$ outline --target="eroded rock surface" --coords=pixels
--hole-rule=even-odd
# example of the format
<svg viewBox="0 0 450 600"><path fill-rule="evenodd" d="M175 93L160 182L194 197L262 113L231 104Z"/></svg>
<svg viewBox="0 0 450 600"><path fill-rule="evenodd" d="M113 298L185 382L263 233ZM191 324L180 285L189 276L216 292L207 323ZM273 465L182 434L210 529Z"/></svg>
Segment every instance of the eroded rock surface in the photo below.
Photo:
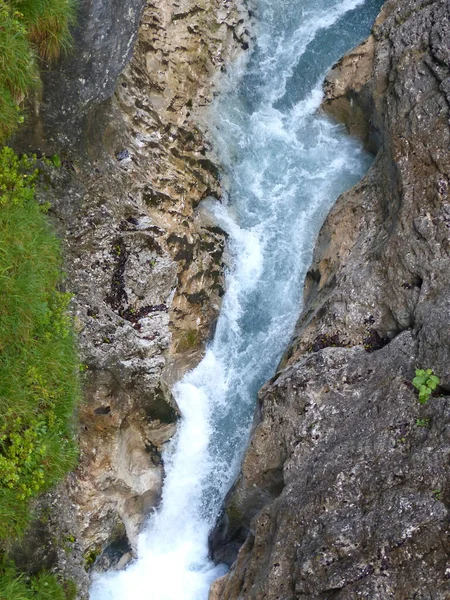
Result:
<svg viewBox="0 0 450 600"><path fill-rule="evenodd" d="M215 585L211 595L221 599L369 599L450 598L449 528L450 482L450 271L449 267L450 211L448 192L450 167L449 88L450 7L447 1L387 1L369 40L338 63L326 80L324 109L346 122L349 129L379 153L367 177L338 200L322 228L306 283L304 309L297 326L295 338L274 379L261 390L254 428L239 479L227 498L225 513L211 541L217 558L234 562L229 575ZM426 406L420 405L411 381L417 368L432 368L442 383Z"/></svg>
<svg viewBox="0 0 450 600"><path fill-rule="evenodd" d="M51 213L64 243L68 290L74 293L73 305L84 373L84 401L80 409L80 463L63 487L41 501L56 521L50 523L55 539L40 538L48 556L55 556L64 544L58 545L58 535L74 541L52 567L78 582L80 598L86 595L87 579L79 569L121 567L130 558L143 520L159 501L163 476L162 447L174 434L179 412L169 390L174 381L197 362L217 316L223 291L222 255L225 235L197 207L208 196L220 197L219 169L197 123L213 95L212 77L248 44L248 11L237 2L222 0L156 2L86 0L80 3L79 28L75 33L76 50L57 67L43 74L43 98L37 103L26 135L16 141L17 146L50 155L57 151L63 162L61 169L48 169L42 196L52 204Z"/></svg>

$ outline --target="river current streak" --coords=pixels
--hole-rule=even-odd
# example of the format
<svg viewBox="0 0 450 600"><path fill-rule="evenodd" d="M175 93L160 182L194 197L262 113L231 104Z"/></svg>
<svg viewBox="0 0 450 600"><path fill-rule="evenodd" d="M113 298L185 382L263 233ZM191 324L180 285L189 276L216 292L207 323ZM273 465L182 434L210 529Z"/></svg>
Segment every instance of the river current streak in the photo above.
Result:
<svg viewBox="0 0 450 600"><path fill-rule="evenodd" d="M175 386L174 394L183 415L177 433L164 452L166 476L160 508L153 514L139 540L137 560L124 571L95 576L90 595L91 600L207 600L210 583L226 571L225 567L213 564L208 557L208 535L221 509L222 502L239 469L251 425L257 391L272 374L291 336L301 308L302 286L320 226L337 196L357 182L370 166L371 158L363 152L359 143L347 136L342 128L317 113L322 98L321 83L327 70L342 54L367 36L382 0L259 0L257 41L250 55L241 59L221 82L221 93L211 109L210 126L224 170L225 196L221 203L210 200L204 204L227 234L231 268L226 274L226 292L213 341L209 344L202 362Z"/></svg>

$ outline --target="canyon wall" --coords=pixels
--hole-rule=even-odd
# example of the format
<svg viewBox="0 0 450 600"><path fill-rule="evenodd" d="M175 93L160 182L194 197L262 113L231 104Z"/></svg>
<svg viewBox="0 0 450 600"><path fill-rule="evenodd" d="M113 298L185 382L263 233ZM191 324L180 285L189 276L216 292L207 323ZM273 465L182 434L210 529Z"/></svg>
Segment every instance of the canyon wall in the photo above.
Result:
<svg viewBox="0 0 450 600"><path fill-rule="evenodd" d="M121 567L131 558L139 529L148 513L159 502L164 468L160 452L175 430L179 412L170 392L171 384L200 359L204 343L212 332L223 292L223 233L198 211L199 202L209 196L220 197L219 169L198 125L213 95L213 77L248 44L248 11L240 3L227 0L188 0L164 2L84 0L79 3L78 26L74 34L74 50L55 67L42 68L43 91L31 107L27 130L15 140L15 148L49 156L57 153L63 165L58 169L48 169L38 193L51 205L50 214L63 240L67 273L66 288L74 294L73 305L83 371L84 401L79 410L80 464L61 487L44 497L36 508L38 517L23 546L11 552L20 568L34 572L45 566L77 582L80 599L87 596L88 570Z"/></svg>
<svg viewBox="0 0 450 600"><path fill-rule="evenodd" d="M387 0L369 39L342 59L327 77L323 110L342 122L377 155L372 168L359 184L340 197L322 227L305 285L304 306L293 340L274 378L261 389L252 435L239 478L227 498L223 515L210 541L215 558L232 564L230 573L213 585L210 598L226 600L325 599L446 599L450 597L449 528L450 486L450 201L449 197L450 143L450 4L445 0ZM426 405L421 405L412 382L416 369L433 369L441 384Z"/></svg>

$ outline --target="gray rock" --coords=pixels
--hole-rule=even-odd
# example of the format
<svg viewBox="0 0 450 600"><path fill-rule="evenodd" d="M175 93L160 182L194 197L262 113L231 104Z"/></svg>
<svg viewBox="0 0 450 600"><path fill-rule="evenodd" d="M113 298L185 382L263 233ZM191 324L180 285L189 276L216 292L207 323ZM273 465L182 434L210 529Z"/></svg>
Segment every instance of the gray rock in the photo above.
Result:
<svg viewBox="0 0 450 600"><path fill-rule="evenodd" d="M95 108L114 94L118 77L131 58L143 9L145 5L145 0L112 0L106 3L102 0L80 0L77 4L77 24L73 32L74 51L67 53L57 65L44 65L41 74L43 82L43 94L38 106L38 116L36 128L43 129L43 141L47 147L64 147L68 145L83 146L87 123Z"/></svg>
<svg viewBox="0 0 450 600"><path fill-rule="evenodd" d="M213 589L216 599L325 599L450 598L449 488L450 360L450 298L448 177L450 172L448 67L449 4L445 1L387 1L370 39L338 63L326 80L324 108L379 153L367 177L338 200L321 230L305 287L304 310L298 322L295 337L274 378L261 390L255 424L240 476L231 491L212 543L218 558L235 559L230 574ZM416 368L432 368L442 381L439 390L423 407L411 382ZM236 546L245 538L236 558Z"/></svg>
<svg viewBox="0 0 450 600"><path fill-rule="evenodd" d="M413 375L417 344L410 332L405 332L380 351L368 353L362 348L329 348L307 355L293 366L284 370L261 391L261 422L254 430L241 475L227 508L231 514L257 515L246 522L248 534L222 592L221 598L381 598L409 598L417 590L425 590L434 598L447 598L448 475L450 412L450 399L437 397L426 407L420 406L409 382ZM274 500L269 483L275 474L282 492Z"/></svg>

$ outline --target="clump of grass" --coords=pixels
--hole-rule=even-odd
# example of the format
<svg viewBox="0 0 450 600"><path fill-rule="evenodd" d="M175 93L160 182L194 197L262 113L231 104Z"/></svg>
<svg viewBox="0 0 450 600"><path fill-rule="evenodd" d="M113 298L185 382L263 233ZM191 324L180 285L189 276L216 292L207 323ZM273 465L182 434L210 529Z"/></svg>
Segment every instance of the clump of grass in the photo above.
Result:
<svg viewBox="0 0 450 600"><path fill-rule="evenodd" d="M35 86L38 80L35 56L28 40L26 26L21 22L20 14L13 10L10 4L4 0L0 0L0 135L0 140L8 137L22 120L19 107L29 89Z"/></svg>
<svg viewBox="0 0 450 600"><path fill-rule="evenodd" d="M6 140L23 120L21 109L24 99L29 91L39 85L38 58L48 61L56 60L62 51L68 51L72 42L70 27L75 21L75 9L74 0L0 0L0 142Z"/></svg>
<svg viewBox="0 0 450 600"><path fill-rule="evenodd" d="M75 18L75 5L74 0L10 0L15 9L20 12L27 31L28 40L34 45L40 58L47 61L53 61L57 59L62 51L66 51L71 47L72 41L70 26L74 24Z"/></svg>
<svg viewBox="0 0 450 600"><path fill-rule="evenodd" d="M0 559L0 596L1 600L73 600L76 596L76 589L71 581L61 586L53 575L46 573L42 573L31 577L19 573L12 562L4 557Z"/></svg>
<svg viewBox="0 0 450 600"><path fill-rule="evenodd" d="M0 539L19 537L29 522L28 504L31 498L58 482L76 463L76 448L73 438L73 412L79 396L78 363L71 324L66 310L71 296L58 290L61 280L61 257L59 243L51 229L44 211L34 197L34 182L37 174L32 168L33 160L26 157L18 158L10 148L4 147L0 152L0 451Z"/></svg>

